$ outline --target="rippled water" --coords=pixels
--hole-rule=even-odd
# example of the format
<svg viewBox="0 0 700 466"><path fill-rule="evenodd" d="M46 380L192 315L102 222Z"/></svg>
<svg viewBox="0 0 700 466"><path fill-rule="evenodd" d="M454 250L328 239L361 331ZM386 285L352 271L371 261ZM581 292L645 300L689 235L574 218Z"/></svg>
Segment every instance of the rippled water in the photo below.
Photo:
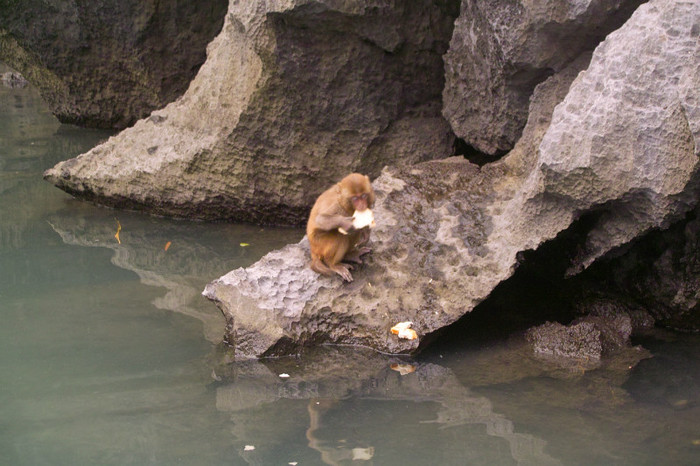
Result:
<svg viewBox="0 0 700 466"><path fill-rule="evenodd" d="M233 364L219 343L224 323L217 309L199 295L207 282L236 267L249 265L268 251L301 238L302 231L235 225L191 223L111 210L76 201L41 179L42 170L87 150L110 134L61 125L51 116L33 88L11 89L0 86L0 443L0 465L145 464L334 464L417 465L510 464L700 464L700 338L660 332L640 342L654 357L637 362L642 352L631 351L598 368L556 368L531 357L520 339L477 344L453 340L412 361L378 355L367 350L329 347L307 352L303 357Z"/></svg>

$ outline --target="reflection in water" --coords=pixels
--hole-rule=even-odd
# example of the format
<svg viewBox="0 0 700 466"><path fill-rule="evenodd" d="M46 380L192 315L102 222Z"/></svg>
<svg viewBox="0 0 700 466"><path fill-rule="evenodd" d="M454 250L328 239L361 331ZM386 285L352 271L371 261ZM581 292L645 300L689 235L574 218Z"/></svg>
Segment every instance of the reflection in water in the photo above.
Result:
<svg viewBox="0 0 700 466"><path fill-rule="evenodd" d="M214 343L222 340L224 321L219 312L212 312L214 307L200 296L207 282L235 268L249 265L270 250L282 247L292 241L298 241L301 234L298 230L237 225L193 223L158 219L135 213L90 208L77 212L73 209L60 211L48 217L47 222L66 244L79 246L108 248L114 251L111 261L115 266L136 273L144 285L166 288L166 294L153 301L155 308L174 311L202 321L206 338Z"/></svg>
<svg viewBox="0 0 700 466"><path fill-rule="evenodd" d="M365 350L331 347L325 347L307 351L303 358L237 363L224 369L231 371L227 381L219 384L217 391L217 409L231 412L235 425L234 432L242 444L256 444L255 452L245 452L252 464L272 464L286 459L275 455L284 446L277 429L267 435L259 427L261 418L274 423L268 416L278 416L282 424L289 417L303 416L305 436L310 447L319 452L324 464L345 464L349 461L362 459L372 464L465 464L477 458L489 459L490 464L506 464L516 462L526 464L561 464L558 460L549 456L544 450L546 442L525 432L517 432L512 422L493 410L491 402L462 385L450 369L433 363L414 363L414 372L403 375L391 366L407 362ZM290 378L279 378L282 373L290 373ZM294 413L284 413L288 409L294 409ZM485 445L491 446L487 453L484 449Z"/></svg>
<svg viewBox="0 0 700 466"><path fill-rule="evenodd" d="M237 362L219 342L224 321L217 309L199 294L207 282L234 268L250 264L269 250L299 239L302 231L174 221L107 209L74 200L41 179L42 171L91 147L110 134L57 124L31 87L10 89L0 86L0 420L0 463L13 465L138 464L239 465L299 464L452 465L479 464L700 464L699 416L700 344L698 336L667 336L643 341L655 357L637 362L647 354L631 349L597 367L560 367L532 358L522 338L483 346L437 346L416 360L394 358L359 349L326 347L310 350L298 358Z"/></svg>

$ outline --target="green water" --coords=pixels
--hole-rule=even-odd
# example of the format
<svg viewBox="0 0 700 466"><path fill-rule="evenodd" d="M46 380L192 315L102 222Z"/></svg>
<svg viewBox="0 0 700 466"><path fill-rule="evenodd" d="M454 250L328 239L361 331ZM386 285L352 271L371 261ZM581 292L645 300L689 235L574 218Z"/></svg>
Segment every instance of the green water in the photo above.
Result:
<svg viewBox="0 0 700 466"><path fill-rule="evenodd" d="M659 332L641 342L653 357L640 361L634 350L601 367L555 368L531 357L520 339L477 344L452 339L411 362L358 349L323 347L296 358L234 364L220 344L224 323L217 308L199 295L207 282L236 267L249 265L268 251L300 239L302 231L236 225L189 223L102 208L74 200L41 179L42 170L85 151L110 134L58 124L34 90L0 88L0 402L0 465L167 465L292 464L457 465L700 464L700 338Z"/></svg>

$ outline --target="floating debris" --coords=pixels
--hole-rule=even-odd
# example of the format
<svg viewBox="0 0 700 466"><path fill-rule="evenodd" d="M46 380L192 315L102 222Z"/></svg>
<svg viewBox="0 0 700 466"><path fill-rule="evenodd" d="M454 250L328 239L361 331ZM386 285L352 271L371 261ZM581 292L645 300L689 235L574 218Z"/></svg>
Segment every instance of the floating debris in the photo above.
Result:
<svg viewBox="0 0 700 466"><path fill-rule="evenodd" d="M414 365L410 364L406 364L392 363L390 366L391 369L398 372L403 376L415 372L416 369Z"/></svg>
<svg viewBox="0 0 700 466"><path fill-rule="evenodd" d="M115 218L116 221L118 226L116 234L114 236L117 240L119 245L121 243L119 235L122 228L120 223L118 219Z"/></svg>

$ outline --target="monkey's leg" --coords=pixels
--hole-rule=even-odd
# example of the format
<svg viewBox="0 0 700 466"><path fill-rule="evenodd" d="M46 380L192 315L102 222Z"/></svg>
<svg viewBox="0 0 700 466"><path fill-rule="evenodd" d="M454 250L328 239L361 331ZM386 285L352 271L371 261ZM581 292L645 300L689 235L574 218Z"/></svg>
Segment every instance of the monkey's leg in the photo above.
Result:
<svg viewBox="0 0 700 466"><path fill-rule="evenodd" d="M341 262L350 248L349 238L345 237L339 237L339 241L335 242L332 248L327 251L327 255L323 257L324 261L328 266L332 270L339 275L345 280L349 282L353 281L353 278L350 272L353 266L346 264L342 264Z"/></svg>
<svg viewBox="0 0 700 466"><path fill-rule="evenodd" d="M362 247L360 248L354 248L347 253L343 259L343 261L347 262L351 262L359 264L363 263L361 256L371 252L371 248L367 247Z"/></svg>

